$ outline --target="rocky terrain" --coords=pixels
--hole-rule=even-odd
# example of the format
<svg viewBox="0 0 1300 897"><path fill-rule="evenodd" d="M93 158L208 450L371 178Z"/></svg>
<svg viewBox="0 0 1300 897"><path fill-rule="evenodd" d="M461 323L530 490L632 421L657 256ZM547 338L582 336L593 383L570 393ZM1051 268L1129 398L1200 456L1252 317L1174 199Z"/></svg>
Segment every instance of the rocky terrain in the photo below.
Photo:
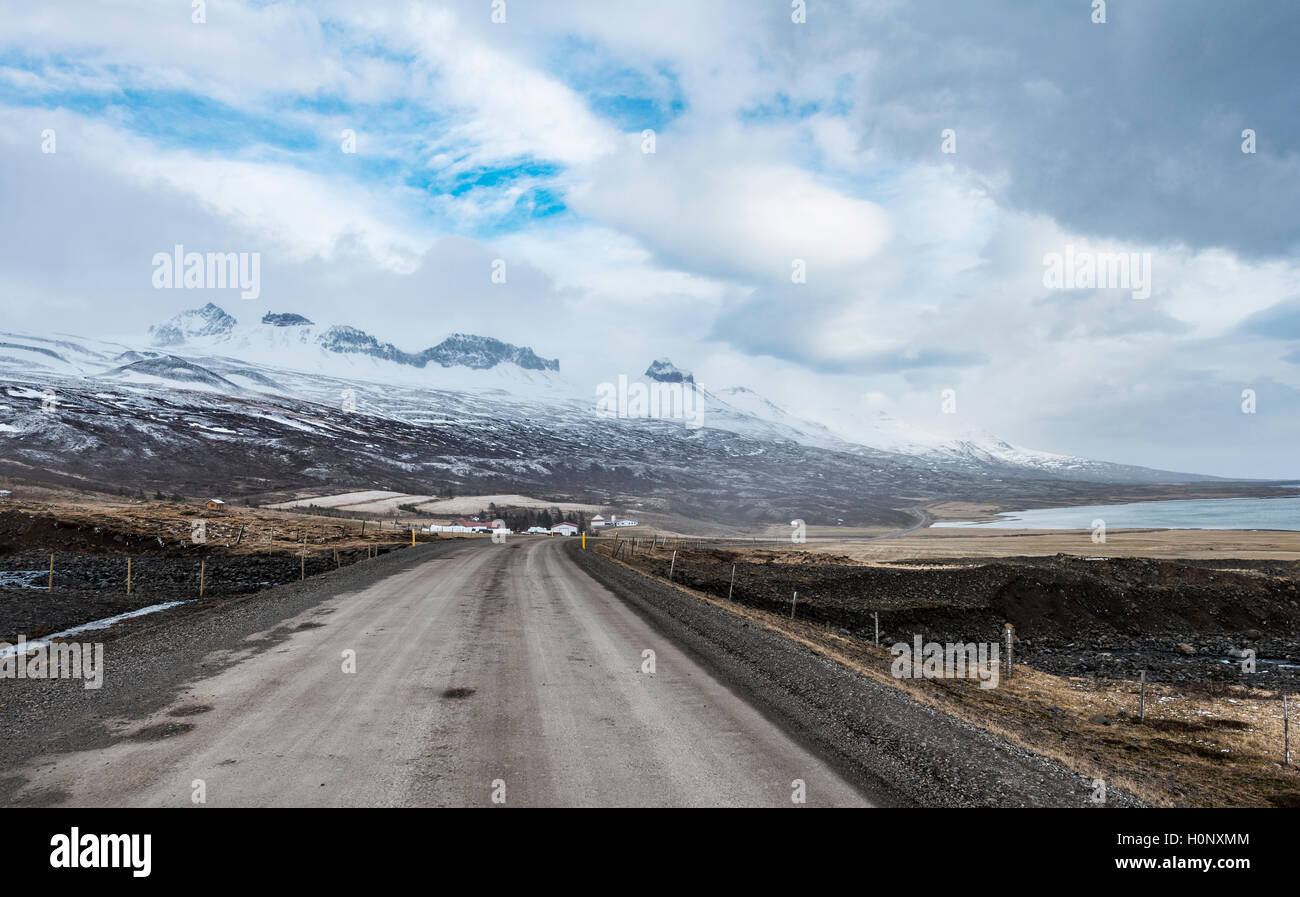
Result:
<svg viewBox="0 0 1300 897"><path fill-rule="evenodd" d="M1300 686L1300 562L1260 561L1173 562L1136 558L1091 560L1075 557L1009 558L993 561L939 560L878 566L852 564L820 555L782 551L734 551L679 548L673 571L675 582L755 608L788 614L796 590L799 617L869 640L874 638L873 612L879 614L881 643L910 642L916 634L936 642L1002 641L1005 622L1014 625L1016 660L1062 675L1131 679L1145 669L1151 681L1243 684L1268 688ZM621 554L620 559L663 577L669 572L670 552ZM1245 673L1241 662L1247 651L1255 651L1256 672ZM731 587L732 564L736 565L734 591Z"/></svg>

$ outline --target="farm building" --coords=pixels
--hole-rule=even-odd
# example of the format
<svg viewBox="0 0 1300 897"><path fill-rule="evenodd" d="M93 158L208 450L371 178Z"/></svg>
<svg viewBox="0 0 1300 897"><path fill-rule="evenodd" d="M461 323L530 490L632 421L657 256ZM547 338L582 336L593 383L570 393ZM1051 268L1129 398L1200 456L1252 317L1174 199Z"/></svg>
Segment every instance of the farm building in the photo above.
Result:
<svg viewBox="0 0 1300 897"><path fill-rule="evenodd" d="M225 511L227 508L227 503L220 499L210 499L204 505L205 509L212 511Z"/></svg>
<svg viewBox="0 0 1300 897"><path fill-rule="evenodd" d="M565 522L553 526L549 529L552 535L571 536L578 534L578 527L574 524Z"/></svg>

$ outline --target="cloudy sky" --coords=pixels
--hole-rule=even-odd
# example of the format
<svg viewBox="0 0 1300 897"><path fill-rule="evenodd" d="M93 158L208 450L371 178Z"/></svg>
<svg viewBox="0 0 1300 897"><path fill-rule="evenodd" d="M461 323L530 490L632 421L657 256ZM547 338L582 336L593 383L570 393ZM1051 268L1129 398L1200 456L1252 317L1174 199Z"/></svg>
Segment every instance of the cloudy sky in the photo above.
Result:
<svg viewBox="0 0 1300 897"><path fill-rule="evenodd" d="M806 3L806 22L788 0L356 2L295 3L169 0L44 3L0 2L0 293L4 329L137 337L150 324L212 299L239 318L292 310L326 323L350 323L412 351L464 330L531 346L581 383L639 376L651 359L666 355L710 386L748 385L795 412L855 432L882 412L934 431L986 430L1025 446L1168 469L1300 480L1300 114L1300 6L1292 1L1109 0L1102 23L1092 0ZM180 243L190 250L261 252L262 296L246 302L236 292L153 290L151 257ZM1150 295L1077 283L1046 287L1044 258L1067 250L1150 259ZM943 389L956 390L957 414L941 414ZM506 260L506 284L491 283L493 259ZM1255 414L1242 413L1244 389L1255 390Z"/></svg>

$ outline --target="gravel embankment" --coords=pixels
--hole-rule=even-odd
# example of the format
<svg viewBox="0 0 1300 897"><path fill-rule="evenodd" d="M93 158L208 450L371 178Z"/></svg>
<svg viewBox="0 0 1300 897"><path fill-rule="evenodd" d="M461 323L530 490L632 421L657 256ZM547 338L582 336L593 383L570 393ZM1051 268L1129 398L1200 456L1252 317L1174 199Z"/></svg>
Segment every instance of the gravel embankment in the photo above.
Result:
<svg viewBox="0 0 1300 897"><path fill-rule="evenodd" d="M568 545L573 561L724 682L887 805L906 806L1090 806L1091 781L1053 761L1001 741L985 731L910 700L904 693L869 679L778 634L753 625L738 616L635 573L591 551L582 551ZM1106 798L1109 806L1136 806L1138 800L1111 787Z"/></svg>

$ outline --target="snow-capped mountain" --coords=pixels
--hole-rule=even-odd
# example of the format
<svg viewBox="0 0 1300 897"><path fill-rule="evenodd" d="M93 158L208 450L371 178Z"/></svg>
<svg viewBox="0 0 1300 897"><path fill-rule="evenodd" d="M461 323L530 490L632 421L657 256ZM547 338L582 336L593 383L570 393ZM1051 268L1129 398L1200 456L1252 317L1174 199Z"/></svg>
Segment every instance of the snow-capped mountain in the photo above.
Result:
<svg viewBox="0 0 1300 897"><path fill-rule="evenodd" d="M1017 447L987 432L971 431L955 437L926 432L878 410L869 415L844 415L850 425L837 430L820 423L799 418L747 387L732 387L708 393L711 424L751 435L794 439L804 444L847 452L866 448L974 470L1009 470L1107 482L1138 482L1169 481L1170 473ZM693 376L672 366L675 373L693 382ZM657 365L672 363L665 360L656 363L645 374L651 376Z"/></svg>
<svg viewBox="0 0 1300 897"><path fill-rule="evenodd" d="M702 401L702 427L693 430L678 420L601 416L591 388L565 380L558 361L487 336L455 333L429 348L398 347L347 323L323 323L287 309L244 321L210 303L150 328L135 345L79 337L0 334L0 471L115 489L125 486L181 491L217 489L228 494L326 486L400 489L425 493L442 489L573 494L598 502L629 495L698 515L736 520L789 518L900 521L907 517L898 509L928 497L986 499L1015 493L1068 496L1076 483L1149 483L1205 479L1019 449L986 434L937 440L880 414L851 435L799 418L743 386L710 391L665 357L651 363L644 377L667 388L696 390Z"/></svg>
<svg viewBox="0 0 1300 897"><path fill-rule="evenodd" d="M468 334L452 334L436 346L413 352L405 351L354 326L343 324L320 327L307 317L293 312L267 313L247 327L223 309L210 302L201 308L181 312L165 323L148 328L154 347L171 349L184 346L193 350L232 351L246 358L248 354L266 346L279 350L293 346L318 347L326 354L358 355L415 368L423 368L432 363L445 367L463 366L481 370L503 364L512 364L524 370L559 371L558 360L540 358L530 348L514 346L493 338Z"/></svg>
<svg viewBox="0 0 1300 897"><path fill-rule="evenodd" d="M164 324L152 326L149 330L153 345L163 347L178 346L197 339L216 339L227 338L234 330L237 324L236 319L214 304L210 302L202 308L183 311Z"/></svg>

